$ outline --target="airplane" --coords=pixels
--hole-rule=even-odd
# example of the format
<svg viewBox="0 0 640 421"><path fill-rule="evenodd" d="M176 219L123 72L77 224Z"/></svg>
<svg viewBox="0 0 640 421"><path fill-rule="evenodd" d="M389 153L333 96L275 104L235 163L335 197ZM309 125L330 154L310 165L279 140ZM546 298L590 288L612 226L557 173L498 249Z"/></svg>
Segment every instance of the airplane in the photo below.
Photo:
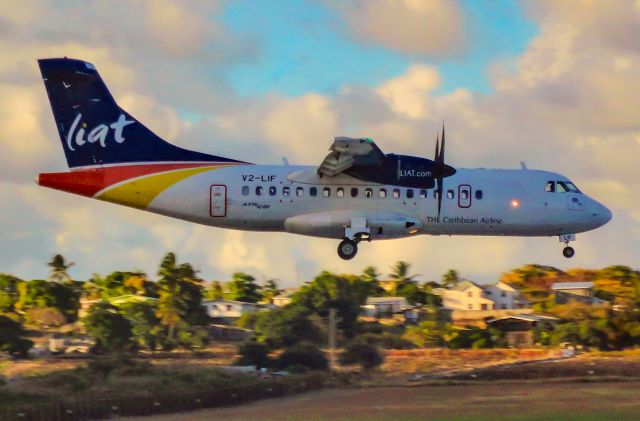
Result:
<svg viewBox="0 0 640 421"><path fill-rule="evenodd" d="M385 153L369 138L335 137L329 152L319 166L278 165L260 165L185 149L166 142L118 106L96 69L90 62L66 58L39 59L38 62L70 172L42 173L37 176L38 185L209 226L250 231L274 231L340 240L337 253L344 260L355 258L360 242L426 235L451 235L546 237L557 236L564 245L563 255L569 259L576 253L569 244L577 234L601 227L613 217L610 210L578 189L566 176L553 172L527 169L525 165L520 169L455 168L445 163L445 128L437 135L434 159Z"/></svg>

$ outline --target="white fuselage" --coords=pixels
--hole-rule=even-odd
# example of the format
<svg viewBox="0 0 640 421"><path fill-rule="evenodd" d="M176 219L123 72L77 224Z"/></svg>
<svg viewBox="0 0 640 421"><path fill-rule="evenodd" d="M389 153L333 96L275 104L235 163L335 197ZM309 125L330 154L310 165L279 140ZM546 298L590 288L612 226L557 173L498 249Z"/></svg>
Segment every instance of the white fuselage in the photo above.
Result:
<svg viewBox="0 0 640 421"><path fill-rule="evenodd" d="M210 226L254 231L281 231L319 237L343 239L346 228L355 224L369 228L372 240L406 237L419 234L442 235L549 236L578 233L597 228L611 219L611 212L598 202L582 193L544 191L548 181L569 182L567 178L556 173L534 170L458 169L456 174L444 180L442 208L438 219L437 200L434 188L426 190L368 183L343 174L333 177L319 177L312 166L286 166L237 165L199 173L177 183L160 193L147 207L149 211Z"/></svg>

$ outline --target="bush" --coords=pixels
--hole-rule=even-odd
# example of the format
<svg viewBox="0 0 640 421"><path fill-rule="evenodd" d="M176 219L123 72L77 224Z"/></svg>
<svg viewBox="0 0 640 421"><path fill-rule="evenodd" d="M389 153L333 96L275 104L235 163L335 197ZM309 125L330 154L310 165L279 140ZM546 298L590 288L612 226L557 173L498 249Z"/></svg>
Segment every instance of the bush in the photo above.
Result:
<svg viewBox="0 0 640 421"><path fill-rule="evenodd" d="M305 342L301 342L285 350L276 360L276 366L280 369L286 369L292 366L300 366L305 367L311 370L326 370L328 367L328 361L323 352L318 347L311 343Z"/></svg>
<svg viewBox="0 0 640 421"><path fill-rule="evenodd" d="M369 333L358 336L356 340L375 346L381 347L385 349L412 349L416 348L415 344L399 335L386 332L381 334Z"/></svg>
<svg viewBox="0 0 640 421"><path fill-rule="evenodd" d="M27 310L26 317L27 322L34 324L40 327L46 328L56 326L61 326L67 322L65 315L58 309L51 307L34 307Z"/></svg>
<svg viewBox="0 0 640 421"><path fill-rule="evenodd" d="M244 342L239 348L240 357L237 362L238 365L255 365L258 371L262 368L271 366L272 361L269 356L269 349L266 344L258 342L254 340L255 341Z"/></svg>
<svg viewBox="0 0 640 421"><path fill-rule="evenodd" d="M5 352L11 355L22 357L26 357L30 348L34 345L33 341L22 337L25 334L21 324L5 316L0 316L0 352Z"/></svg>
<svg viewBox="0 0 640 421"><path fill-rule="evenodd" d="M348 345L340 356L339 359L339 363L343 365L360 365L365 370L370 370L380 365L384 362L384 357L378 348L362 341L355 341Z"/></svg>

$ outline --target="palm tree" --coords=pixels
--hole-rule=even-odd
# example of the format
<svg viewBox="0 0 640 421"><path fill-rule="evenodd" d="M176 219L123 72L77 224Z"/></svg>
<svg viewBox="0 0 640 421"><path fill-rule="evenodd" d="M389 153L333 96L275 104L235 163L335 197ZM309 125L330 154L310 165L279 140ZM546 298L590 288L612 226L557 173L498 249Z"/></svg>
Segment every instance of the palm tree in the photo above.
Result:
<svg viewBox="0 0 640 421"><path fill-rule="evenodd" d="M62 255L56 254L52 259L52 260L46 264L51 268L51 272L49 278L51 280L57 282L67 281L71 281L71 278L67 271L71 267L75 264L71 262L67 263Z"/></svg>
<svg viewBox="0 0 640 421"><path fill-rule="evenodd" d="M414 284L417 282L413 279L419 275L409 275L410 263L403 261L398 261L392 268L392 272L389 276L396 281L396 285L394 289L394 295L400 289L405 286Z"/></svg>
<svg viewBox="0 0 640 421"><path fill-rule="evenodd" d="M283 291L279 289L275 279L268 279L262 289L262 301L271 304L273 303L273 297L277 296Z"/></svg>

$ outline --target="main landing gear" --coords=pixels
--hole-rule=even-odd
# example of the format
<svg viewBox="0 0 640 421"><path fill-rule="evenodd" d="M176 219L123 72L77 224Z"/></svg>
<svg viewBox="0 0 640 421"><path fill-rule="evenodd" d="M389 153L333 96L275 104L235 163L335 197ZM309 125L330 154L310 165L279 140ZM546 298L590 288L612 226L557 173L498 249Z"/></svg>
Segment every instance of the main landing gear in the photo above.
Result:
<svg viewBox="0 0 640 421"><path fill-rule="evenodd" d="M338 256L344 260L350 260L354 258L358 251L358 244L362 241L371 241L370 227L367 227L366 218L362 217L352 217L349 226L345 226L344 240L341 241L338 247Z"/></svg>
<svg viewBox="0 0 640 421"><path fill-rule="evenodd" d="M559 237L559 241L564 243L566 245L565 246L562 252L564 257L567 258L571 258L575 255L575 251L572 247L568 246L571 241L575 241L576 237L575 234L566 234L564 235L560 235Z"/></svg>

